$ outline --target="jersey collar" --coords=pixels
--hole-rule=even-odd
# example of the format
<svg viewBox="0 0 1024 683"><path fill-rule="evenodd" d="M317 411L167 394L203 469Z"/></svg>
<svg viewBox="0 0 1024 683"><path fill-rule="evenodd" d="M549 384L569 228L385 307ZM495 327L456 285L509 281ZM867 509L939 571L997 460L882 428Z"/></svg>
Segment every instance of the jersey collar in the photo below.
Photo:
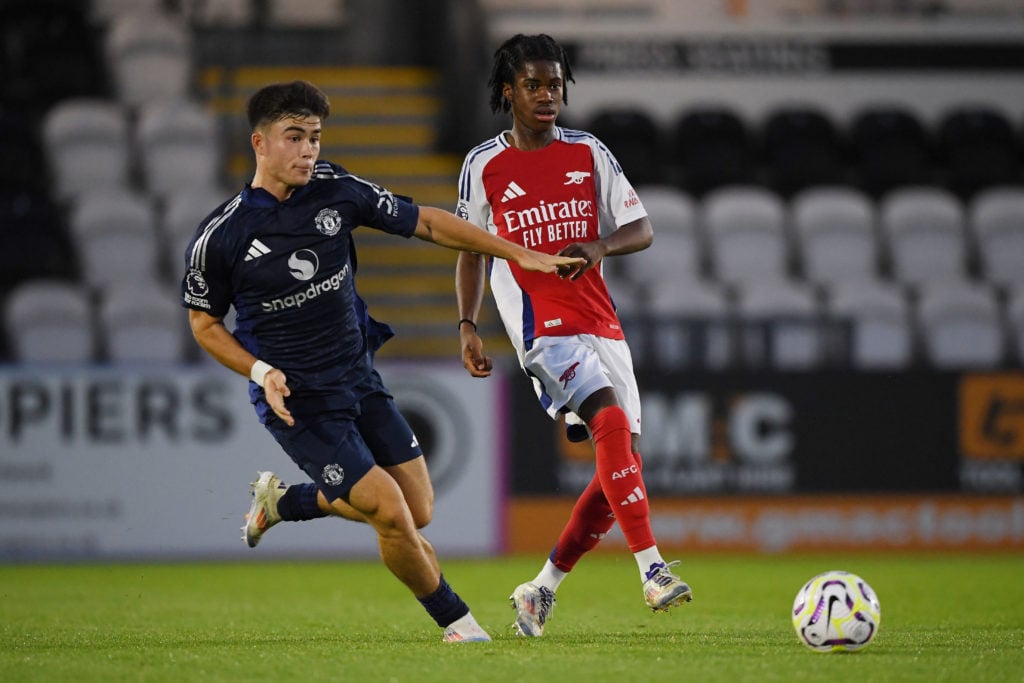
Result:
<svg viewBox="0 0 1024 683"><path fill-rule="evenodd" d="M285 202L279 202L275 196L263 188L252 188L248 182L243 189L242 194L243 203L247 205L259 208L271 208L294 200L308 189L309 185L300 186L296 188Z"/></svg>
<svg viewBox="0 0 1024 683"><path fill-rule="evenodd" d="M507 129L499 133L496 139L499 145L505 148L511 148L512 144L508 141L508 137L511 137L512 129ZM555 141L564 141L564 135L563 128L559 126L554 126L555 134Z"/></svg>

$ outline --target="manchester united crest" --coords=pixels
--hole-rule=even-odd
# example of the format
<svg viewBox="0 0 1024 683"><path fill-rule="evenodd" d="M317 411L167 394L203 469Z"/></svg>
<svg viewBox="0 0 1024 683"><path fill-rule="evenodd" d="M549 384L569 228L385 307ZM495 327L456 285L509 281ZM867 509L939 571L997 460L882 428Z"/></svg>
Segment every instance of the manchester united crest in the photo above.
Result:
<svg viewBox="0 0 1024 683"><path fill-rule="evenodd" d="M332 486L340 485L344 480L345 473L342 467L337 464L329 464L323 468L322 475L322 479L325 484Z"/></svg>
<svg viewBox="0 0 1024 683"><path fill-rule="evenodd" d="M330 208L324 208L315 216L315 221L318 231L327 236L334 236L340 231L342 223L340 216L337 210Z"/></svg>

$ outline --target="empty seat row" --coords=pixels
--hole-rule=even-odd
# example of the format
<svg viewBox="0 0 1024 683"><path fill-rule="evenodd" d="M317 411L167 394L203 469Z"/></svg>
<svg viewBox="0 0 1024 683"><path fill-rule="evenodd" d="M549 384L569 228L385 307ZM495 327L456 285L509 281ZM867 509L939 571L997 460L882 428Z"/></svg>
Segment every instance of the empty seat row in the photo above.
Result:
<svg viewBox="0 0 1024 683"><path fill-rule="evenodd" d="M0 254L0 294L24 281L42 277L74 279L85 288L101 288L126 286L135 281L153 279L174 285L182 275L185 247L204 217L229 197L229 192L216 186L186 187L158 202L147 195L116 187L92 192L75 200L62 212L45 195L26 191L0 192L0 232L9 237L7 248Z"/></svg>
<svg viewBox="0 0 1024 683"><path fill-rule="evenodd" d="M620 310L637 365L661 368L816 370L830 367L888 371L920 367L947 369L999 368L1024 363L1024 287L1012 291L1004 300L992 287L970 282L935 282L915 292L881 280L847 281L819 289L802 282L787 280L754 282L732 287L704 280L695 280L660 289L653 299L628 301Z"/></svg>
<svg viewBox="0 0 1024 683"><path fill-rule="evenodd" d="M993 368L1024 360L1024 288L1017 290L1002 303L991 288L969 283L935 283L915 297L896 286L878 281L847 282L833 287L820 296L804 283L766 281L732 291L715 283L695 280L674 290L664 290L645 306L634 301L622 313L638 367L650 364L663 369L691 367L801 371L833 367L850 367L862 370L892 370L923 366L946 369ZM11 359L17 362L181 362L195 359L195 349L188 336L187 322L175 288L143 280L97 291L67 281L35 280L20 284L4 299L3 322Z"/></svg>
<svg viewBox="0 0 1024 683"><path fill-rule="evenodd" d="M201 221L213 208L228 198L228 193L214 185L186 189L169 195L164 202L156 202L147 196L117 188L92 193L77 200L70 206L68 221L69 240L76 259L78 279L87 287L119 286L140 279L156 279L175 284L182 272L185 247Z"/></svg>
<svg viewBox="0 0 1024 683"><path fill-rule="evenodd" d="M300 4L290 0L179 0L173 3L180 15L192 25L204 27L215 26L242 28L263 25L287 28L320 28L340 25L347 16L344 0L304 0ZM162 0L92 0L90 11L91 18L97 23L105 24L126 12L140 9L161 10L166 3Z"/></svg>
<svg viewBox="0 0 1024 683"><path fill-rule="evenodd" d="M908 187L891 192L878 201L847 185L810 188L787 200L764 187L742 185L722 187L698 200L671 186L638 186L637 190L655 228L655 247L609 263L610 274L648 291L676 278L704 277L729 283L793 277L815 283L887 277L909 286L934 280L977 279L1003 287L1024 280L1024 185L992 187L966 204L947 190L930 186Z"/></svg>
<svg viewBox="0 0 1024 683"><path fill-rule="evenodd" d="M177 290L146 280L139 280L105 288L101 293L65 280L40 279L27 281L14 288L4 300L3 319L11 359L21 363L44 362L180 362L191 359L194 345L188 337L187 317L180 305Z"/></svg>
<svg viewBox="0 0 1024 683"><path fill-rule="evenodd" d="M36 0L29 2L0 2L0 32L4 37L5 80L0 85L3 96L0 100L37 111L65 98L85 96L111 97L133 106L157 100L187 98L193 90L193 50L191 30L177 13L168 12L164 0L70 2L66 0Z"/></svg>
<svg viewBox="0 0 1024 683"><path fill-rule="evenodd" d="M941 184L964 199L991 185L1021 182L1024 118L1019 127L1006 113L986 104L965 103L943 113L932 127L905 106L879 103L854 113L848 124L839 123L817 106L796 104L768 112L763 120L752 124L728 106L708 105L685 110L670 125L664 126L643 110L627 107L609 107L596 112L580 125L605 141L635 184L670 182L698 197L724 184L761 183L788 197L807 187L824 184L851 184L876 197L904 185Z"/></svg>
<svg viewBox="0 0 1024 683"><path fill-rule="evenodd" d="M153 195L160 196L181 188L214 183L220 179L222 165L216 117L201 104L186 99L152 103L140 108L136 117L131 109L112 99L76 98L62 101L48 111L42 123L42 142L50 173L54 197L60 201L67 201L93 190L122 187L144 190Z"/></svg>

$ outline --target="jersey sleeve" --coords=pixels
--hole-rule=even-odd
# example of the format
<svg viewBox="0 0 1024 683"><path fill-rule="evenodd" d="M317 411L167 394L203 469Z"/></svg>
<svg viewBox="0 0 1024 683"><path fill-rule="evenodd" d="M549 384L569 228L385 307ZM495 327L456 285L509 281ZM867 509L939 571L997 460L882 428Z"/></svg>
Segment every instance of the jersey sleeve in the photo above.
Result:
<svg viewBox="0 0 1024 683"><path fill-rule="evenodd" d="M635 190L626 177L621 167L610 150L596 138L591 137L591 147L593 151L595 170L595 180L600 212L607 220L607 224L617 228L648 215ZM602 226L606 223L603 219Z"/></svg>
<svg viewBox="0 0 1024 683"><path fill-rule="evenodd" d="M464 160L459 178L459 195L455 213L461 218L487 231L490 221L491 208L487 199L483 183L481 163L475 161L476 157L472 152Z"/></svg>
<svg viewBox="0 0 1024 683"><path fill-rule="evenodd" d="M227 257L224 252L223 231L212 230L200 230L190 242L185 252L185 261L186 271L181 283L182 305L188 308L203 311L215 317L223 317L228 313L233 296Z"/></svg>
<svg viewBox="0 0 1024 683"><path fill-rule="evenodd" d="M406 197L398 196L385 188L356 176L349 176L360 197L360 224L401 236L410 237L414 234L419 218L419 207Z"/></svg>

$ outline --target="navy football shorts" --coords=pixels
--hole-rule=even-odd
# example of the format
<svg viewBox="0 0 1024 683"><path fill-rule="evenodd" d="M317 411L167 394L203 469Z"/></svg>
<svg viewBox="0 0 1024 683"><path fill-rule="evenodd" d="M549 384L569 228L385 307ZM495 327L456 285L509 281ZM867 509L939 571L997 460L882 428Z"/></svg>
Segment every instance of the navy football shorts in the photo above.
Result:
<svg viewBox="0 0 1024 683"><path fill-rule="evenodd" d="M363 398L359 405L359 414L355 418L346 414L313 422L296 420L295 426L290 428L277 418L270 420L266 426L280 446L313 481L329 502L340 498L347 500L351 489L375 464L385 467L401 464L422 455L422 451L408 423L398 410L392 398L384 393L373 393Z"/></svg>

